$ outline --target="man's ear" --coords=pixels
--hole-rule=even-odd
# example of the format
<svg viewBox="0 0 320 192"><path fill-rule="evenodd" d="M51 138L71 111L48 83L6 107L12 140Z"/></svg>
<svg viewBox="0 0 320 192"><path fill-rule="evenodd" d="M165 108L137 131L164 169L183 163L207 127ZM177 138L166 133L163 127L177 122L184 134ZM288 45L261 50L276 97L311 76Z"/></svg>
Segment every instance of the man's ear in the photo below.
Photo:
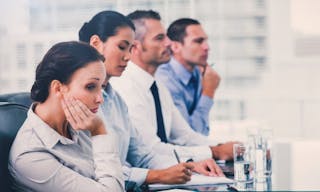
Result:
<svg viewBox="0 0 320 192"><path fill-rule="evenodd" d="M176 53L180 52L182 45L180 42L176 41L171 41L171 43L170 47L173 54Z"/></svg>
<svg viewBox="0 0 320 192"><path fill-rule="evenodd" d="M130 50L131 53L133 53L138 50L142 48L141 46L142 46L140 41L136 40L134 40L132 44L132 46Z"/></svg>
<svg viewBox="0 0 320 192"><path fill-rule="evenodd" d="M101 55L103 52L103 42L101 40L98 35L93 35L92 37L91 35L90 41L90 45L96 49Z"/></svg>

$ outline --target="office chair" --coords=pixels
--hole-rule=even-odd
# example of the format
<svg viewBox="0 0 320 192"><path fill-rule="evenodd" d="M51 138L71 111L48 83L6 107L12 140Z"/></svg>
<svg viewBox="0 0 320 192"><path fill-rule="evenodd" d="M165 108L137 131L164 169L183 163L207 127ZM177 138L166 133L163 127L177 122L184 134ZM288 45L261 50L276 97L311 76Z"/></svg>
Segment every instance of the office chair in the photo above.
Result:
<svg viewBox="0 0 320 192"><path fill-rule="evenodd" d="M28 107L19 104L6 102L0 102L0 190L4 192L10 192L11 180L8 171L8 159L10 148L20 127L21 127L27 116Z"/></svg>
<svg viewBox="0 0 320 192"><path fill-rule="evenodd" d="M16 93L1 94L0 97L0 102L4 102L15 103L26 106L26 107L30 107L30 106L32 102L30 95L30 92L18 92Z"/></svg>

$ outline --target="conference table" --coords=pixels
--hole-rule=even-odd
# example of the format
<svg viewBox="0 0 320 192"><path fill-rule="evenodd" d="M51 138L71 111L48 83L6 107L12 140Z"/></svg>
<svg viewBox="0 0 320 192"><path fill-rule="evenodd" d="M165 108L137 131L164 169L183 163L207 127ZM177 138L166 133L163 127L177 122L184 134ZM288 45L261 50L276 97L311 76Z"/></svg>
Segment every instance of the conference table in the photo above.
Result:
<svg viewBox="0 0 320 192"><path fill-rule="evenodd" d="M272 172L272 176L263 182L255 182L246 186L239 186L235 183L231 184L241 191L319 191L320 189L319 175L320 171L320 140L316 139L290 138L282 138L274 141L273 145ZM215 184L213 185L185 186L181 187L174 187L174 189L181 189L193 191L233 191L225 184ZM219 164L227 177L232 179L233 162L228 162L224 164ZM146 186L144 186L142 191L160 191L158 190L151 190Z"/></svg>
<svg viewBox="0 0 320 192"><path fill-rule="evenodd" d="M169 190L174 191L173 189L177 189L189 191L219 191L233 191L233 192L238 190L241 191L271 191L272 189L272 178L266 178L266 180L261 182L243 183L240 184L241 186L240 185L235 183L231 184L212 184L202 185L182 186L169 188L157 189L151 189L147 187L149 186L144 186L142 187L142 191L148 192L163 191ZM230 161L223 164L219 164L220 168L221 167L225 174L227 178L233 179L233 162Z"/></svg>

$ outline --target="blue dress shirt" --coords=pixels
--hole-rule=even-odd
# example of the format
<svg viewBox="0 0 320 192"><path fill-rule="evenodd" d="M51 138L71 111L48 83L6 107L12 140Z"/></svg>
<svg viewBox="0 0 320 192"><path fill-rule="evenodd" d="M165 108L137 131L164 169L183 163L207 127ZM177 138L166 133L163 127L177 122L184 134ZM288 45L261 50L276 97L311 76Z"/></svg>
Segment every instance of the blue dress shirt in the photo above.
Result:
<svg viewBox="0 0 320 192"><path fill-rule="evenodd" d="M159 81L163 83L167 87L171 94L175 104L183 116L192 128L195 131L204 135L208 135L210 130L209 129L209 113L211 108L213 104L213 100L209 97L201 94L202 88L201 79L201 75L200 71L196 66L193 71L194 72L190 72L181 64L173 58L172 58L169 63L165 64L159 66L155 74L155 78ZM191 82L192 76L196 78L196 86L193 86Z"/></svg>
<svg viewBox="0 0 320 192"><path fill-rule="evenodd" d="M145 144L142 137L133 126L129 117L127 106L118 93L114 90L110 84L108 84L104 92L103 91L104 102L101 107L104 117L106 128L113 131L117 137L120 155L121 162L123 166L124 176L125 174L125 180L134 182L138 185L143 184L146 178L149 169L159 169L166 168L173 165L177 164L173 154L171 155L161 155L156 153L152 151L151 147Z"/></svg>

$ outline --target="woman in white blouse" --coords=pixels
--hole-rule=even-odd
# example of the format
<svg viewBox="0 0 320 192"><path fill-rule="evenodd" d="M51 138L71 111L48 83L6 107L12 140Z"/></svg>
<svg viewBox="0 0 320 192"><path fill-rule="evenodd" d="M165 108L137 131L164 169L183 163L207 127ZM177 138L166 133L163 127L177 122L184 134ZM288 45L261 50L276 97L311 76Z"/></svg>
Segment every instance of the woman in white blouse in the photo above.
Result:
<svg viewBox="0 0 320 192"><path fill-rule="evenodd" d="M94 48L86 44L77 42L63 42L55 45L49 50L37 67L36 78L31 90L31 97L34 101L28 112L28 117L20 129L11 148L9 160L9 170L14 180L14 189L20 191L41 191L68 192L75 191L79 192L98 191L124 191L121 165L114 136L109 133L107 128L97 114L100 105L103 101L102 90L105 85L106 76L105 72L104 59Z"/></svg>

